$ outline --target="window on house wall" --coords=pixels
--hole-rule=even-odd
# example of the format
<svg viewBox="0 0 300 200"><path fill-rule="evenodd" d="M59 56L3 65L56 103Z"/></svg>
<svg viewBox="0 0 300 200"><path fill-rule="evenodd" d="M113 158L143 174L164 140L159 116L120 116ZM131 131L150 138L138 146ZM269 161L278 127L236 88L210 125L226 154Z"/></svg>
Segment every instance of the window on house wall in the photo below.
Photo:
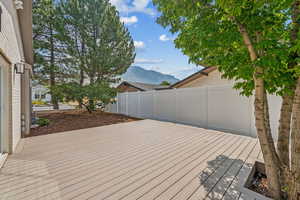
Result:
<svg viewBox="0 0 300 200"><path fill-rule="evenodd" d="M35 99L40 99L40 95L38 94L33 95L35 96Z"/></svg>
<svg viewBox="0 0 300 200"><path fill-rule="evenodd" d="M42 94L41 97L41 99L45 99L46 98L46 94Z"/></svg>

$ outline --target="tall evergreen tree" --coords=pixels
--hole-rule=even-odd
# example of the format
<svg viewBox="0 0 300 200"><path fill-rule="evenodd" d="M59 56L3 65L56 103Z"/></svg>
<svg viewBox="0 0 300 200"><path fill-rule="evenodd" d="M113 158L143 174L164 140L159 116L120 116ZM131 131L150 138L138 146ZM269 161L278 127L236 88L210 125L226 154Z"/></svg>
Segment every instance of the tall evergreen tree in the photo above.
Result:
<svg viewBox="0 0 300 200"><path fill-rule="evenodd" d="M70 95L70 92L74 92L81 87L81 92L77 93L84 93L86 98L90 99L88 106L90 111L96 101L95 97L103 98L103 95L97 95L93 94L93 97L88 97L89 92L82 92L83 87L85 91L95 87L104 87L103 90L96 90L94 91L105 92L110 95L115 93L108 90L106 86L118 81L121 74L125 73L129 66L134 62L135 56L135 50L133 41L127 29L121 21L115 7L110 4L108 0L61 0L58 6L59 15L64 24L63 39L66 47L64 52L71 57L73 69L77 69L78 75L76 80L68 85L67 88L74 86L74 88L64 95L68 95L67 100L71 96L73 100L76 96L78 102L87 108L87 104L83 104L82 95ZM90 87L85 87L83 83L89 83Z"/></svg>
<svg viewBox="0 0 300 200"><path fill-rule="evenodd" d="M114 6L111 5L108 0L34 0L33 4L34 22L34 42L36 62L34 71L39 80L49 86L54 108L58 110L58 102L64 96L61 90L61 84L72 82L74 86L74 81L82 87L87 81L91 85L96 84L100 86L115 83L119 78L134 61L135 55L135 50L133 41L127 29L120 21L119 15ZM79 103L81 104L82 99L78 99Z"/></svg>
<svg viewBox="0 0 300 200"><path fill-rule="evenodd" d="M60 6L61 14L64 18L68 40L68 54L78 61L80 72L80 83L82 83L85 76L89 79L90 83L99 82L107 82L112 83L117 81L119 76L125 72L130 65L134 62L135 54L135 50L133 41L127 29L121 21L115 7L110 4L108 0L62 0Z"/></svg>
<svg viewBox="0 0 300 200"><path fill-rule="evenodd" d="M79 82L82 87L85 77L84 69L87 67L87 60L86 62L87 57L85 33L85 25L86 17L88 10L84 6L84 0L73 1L73 0L60 1L58 8L58 13L60 18L64 24L64 33L63 33L66 46L66 52L72 59L72 63L73 68L77 69L78 75L76 78Z"/></svg>
<svg viewBox="0 0 300 200"><path fill-rule="evenodd" d="M54 109L59 109L58 101L59 99L55 89L57 83L66 78L70 71L66 67L63 63L67 58L64 52L64 48L62 40L63 30L61 21L58 17L56 8L55 1L51 0L33 0L33 21L34 43L35 62L34 71L34 75L40 82L42 84L49 86L50 92L52 98L52 102Z"/></svg>

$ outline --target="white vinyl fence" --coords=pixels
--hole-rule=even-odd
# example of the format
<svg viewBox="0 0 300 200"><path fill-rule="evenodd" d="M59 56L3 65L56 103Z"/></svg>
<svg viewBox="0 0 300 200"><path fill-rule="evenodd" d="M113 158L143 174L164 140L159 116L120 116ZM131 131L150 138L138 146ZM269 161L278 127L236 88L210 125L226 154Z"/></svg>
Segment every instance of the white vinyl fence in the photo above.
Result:
<svg viewBox="0 0 300 200"><path fill-rule="evenodd" d="M110 105L107 109L111 112L123 114L134 117L159 120L192 125L204 128L214 129L249 136L256 137L254 114L253 97L248 98L241 95L229 85L227 86L213 86L197 88L172 89L166 90L141 92L119 93L117 97L117 103ZM271 127L273 131L273 135L276 139L281 100L280 97L274 96L269 96L270 113Z"/></svg>

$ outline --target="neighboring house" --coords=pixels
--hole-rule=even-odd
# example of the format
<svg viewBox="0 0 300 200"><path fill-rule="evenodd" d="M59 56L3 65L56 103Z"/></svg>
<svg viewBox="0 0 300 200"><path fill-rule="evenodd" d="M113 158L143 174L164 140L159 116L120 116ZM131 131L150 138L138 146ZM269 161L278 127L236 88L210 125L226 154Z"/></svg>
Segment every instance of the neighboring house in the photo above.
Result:
<svg viewBox="0 0 300 200"><path fill-rule="evenodd" d="M1 0L0 3L0 72L0 106L0 157L0 165L8 153L13 153L16 148L21 137L29 133L30 129L31 113L31 67L33 63L32 34L32 0Z"/></svg>
<svg viewBox="0 0 300 200"><path fill-rule="evenodd" d="M207 67L197 72L182 80L170 86L173 88L187 88L194 87L209 86L228 85L233 84L233 81L227 80L222 78L222 74L218 71L216 67Z"/></svg>
<svg viewBox="0 0 300 200"><path fill-rule="evenodd" d="M166 89L170 89L170 86L166 86L150 84L135 82L134 82L125 81L118 85L117 88L118 92L122 93L125 92L131 92L144 91L161 90Z"/></svg>
<svg viewBox="0 0 300 200"><path fill-rule="evenodd" d="M41 85L37 85L32 87L32 100L34 101L38 101L38 100L46 102L51 102L51 95L49 94L49 90L45 87Z"/></svg>

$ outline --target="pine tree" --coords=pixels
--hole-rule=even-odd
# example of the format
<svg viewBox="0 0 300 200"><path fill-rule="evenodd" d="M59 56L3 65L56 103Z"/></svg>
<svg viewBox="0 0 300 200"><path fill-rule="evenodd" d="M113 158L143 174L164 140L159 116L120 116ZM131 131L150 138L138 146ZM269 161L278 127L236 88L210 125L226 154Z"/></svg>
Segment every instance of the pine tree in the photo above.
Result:
<svg viewBox="0 0 300 200"><path fill-rule="evenodd" d="M107 0L63 0L60 5L61 15L65 17L65 25L67 29L68 37L68 53L78 61L81 72L80 82L83 83L82 78L86 75L91 83L98 82L107 82L112 83L117 81L119 75L123 74L134 61L135 55L135 50L133 41L128 31L121 22L115 7L110 4Z"/></svg>
<svg viewBox="0 0 300 200"><path fill-rule="evenodd" d="M49 86L52 102L54 109L58 109L59 107L58 102L59 98L55 88L57 84L60 80L64 80L69 72L65 65L63 63L67 58L64 52L64 48L62 40L63 31L62 24L57 14L56 6L53 0L33 0L33 21L34 43L35 63L34 68L34 72L35 78L39 80L40 83L44 85Z"/></svg>
<svg viewBox="0 0 300 200"><path fill-rule="evenodd" d="M110 4L108 0L62 0L58 5L59 15L63 22L65 31L63 32L64 36L64 41L66 45L66 54L68 54L72 61L72 66L77 69L78 73L77 79L75 81L83 88L87 89L92 88L96 85L100 87L109 85L118 81L121 74L125 73L129 66L134 62L135 56L135 50L133 41L127 29L121 21L115 7ZM82 106L82 98L77 95L71 95L79 98L77 100ZM95 98L91 98L89 104L90 106L94 105ZM84 87L83 82L89 82L90 87ZM108 91L107 86L106 89L96 91ZM104 95L92 95L95 96L101 97ZM112 92L106 92L110 94L115 94ZM71 85L77 85L72 82ZM72 92L77 90L68 90ZM84 94L90 94L89 92Z"/></svg>

